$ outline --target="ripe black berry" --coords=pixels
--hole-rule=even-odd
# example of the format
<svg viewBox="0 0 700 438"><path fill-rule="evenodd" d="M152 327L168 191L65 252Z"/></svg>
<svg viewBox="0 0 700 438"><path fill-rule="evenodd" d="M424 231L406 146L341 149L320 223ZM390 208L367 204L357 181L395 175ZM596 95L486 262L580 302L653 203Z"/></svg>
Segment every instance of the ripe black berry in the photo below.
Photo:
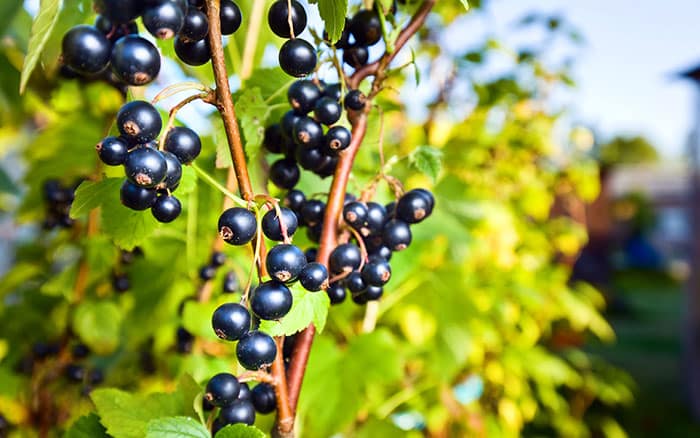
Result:
<svg viewBox="0 0 700 438"><path fill-rule="evenodd" d="M356 294L362 291L368 286L362 277L361 273L357 271L353 271L345 278L344 283L345 287L353 294Z"/></svg>
<svg viewBox="0 0 700 438"><path fill-rule="evenodd" d="M326 291L330 301L330 303L334 305L342 303L345 299L347 294L344 287L339 282L335 282L330 284Z"/></svg>
<svg viewBox="0 0 700 438"><path fill-rule="evenodd" d="M85 358L90 354L90 350L88 346L84 344L80 343L74 346L71 350L71 354L73 358L77 359L81 359Z"/></svg>
<svg viewBox="0 0 700 438"><path fill-rule="evenodd" d="M224 425L237 424L242 424L253 425L255 421L255 408L251 402L243 400L237 400L231 404L231 405L221 408L218 419L220 423Z"/></svg>
<svg viewBox="0 0 700 438"><path fill-rule="evenodd" d="M220 9L221 31L222 35L230 35L236 32L240 26L242 21L242 14L237 4L230 0L221 0Z"/></svg>
<svg viewBox="0 0 700 438"><path fill-rule="evenodd" d="M293 131L294 140L297 144L306 148L312 148L320 146L323 140L323 129L319 123L309 117L303 116L295 123Z"/></svg>
<svg viewBox="0 0 700 438"><path fill-rule="evenodd" d="M239 282L237 277L234 271L228 271L224 279L223 288L223 293L231 293L236 292L239 288Z"/></svg>
<svg viewBox="0 0 700 438"><path fill-rule="evenodd" d="M382 243L382 244L375 247L370 250L368 247L368 249L370 256L370 260L375 256L383 259L387 261L391 260L392 253L391 249Z"/></svg>
<svg viewBox="0 0 700 438"><path fill-rule="evenodd" d="M208 39L206 38L196 41L187 41L179 36L177 36L174 41L174 50L179 59L186 64L193 66L200 66L206 64L211 58L211 51Z"/></svg>
<svg viewBox="0 0 700 438"><path fill-rule="evenodd" d="M378 286L368 286L366 290L365 290L363 294L365 297L367 301L374 301L378 300L382 297L383 293L383 288Z"/></svg>
<svg viewBox="0 0 700 438"><path fill-rule="evenodd" d="M370 234L374 235L382 233L384 226L387 220L385 207L380 204L373 202L367 202L368 213L365 226L363 233L364 235Z"/></svg>
<svg viewBox="0 0 700 438"><path fill-rule="evenodd" d="M269 177L270 179L277 187L285 189L291 189L298 183L300 176L300 169L294 161L287 159L281 159L274 162L270 168Z"/></svg>
<svg viewBox="0 0 700 438"><path fill-rule="evenodd" d="M145 39L134 35L127 35L116 41L112 49L111 59L112 71L120 80L127 84L135 86L148 84L156 78L160 70L161 64L160 56L157 49L152 43Z"/></svg>
<svg viewBox="0 0 700 438"><path fill-rule="evenodd" d="M391 219L384 227L383 233L382 235L384 243L393 251L400 251L406 248L411 244L412 236L409 225L405 222L398 219Z"/></svg>
<svg viewBox="0 0 700 438"><path fill-rule="evenodd" d="M116 293L122 293L130 289L130 281L127 275L123 274L118 275L113 275L112 282L112 286Z"/></svg>
<svg viewBox="0 0 700 438"><path fill-rule="evenodd" d="M242 401L251 401L251 391L249 385L246 383L241 383L239 393L237 400Z"/></svg>
<svg viewBox="0 0 700 438"><path fill-rule="evenodd" d="M209 23L206 14L198 10L191 8L188 12L184 19L184 23L179 33L179 38L186 42L190 42L199 41L207 37L209 29Z"/></svg>
<svg viewBox="0 0 700 438"><path fill-rule="evenodd" d="M344 101L345 108L351 110L360 111L364 109L366 105L366 96L359 90L350 90L346 95Z"/></svg>
<svg viewBox="0 0 700 438"><path fill-rule="evenodd" d="M391 219L395 218L396 214L396 202L393 201L385 205L385 207L387 219Z"/></svg>
<svg viewBox="0 0 700 438"><path fill-rule="evenodd" d="M303 268L306 264L306 258L302 250L295 245L287 244L280 244L275 246L268 252L266 260L266 266L270 276L282 282L290 282L295 281Z"/></svg>
<svg viewBox="0 0 700 438"><path fill-rule="evenodd" d="M292 237L298 226L297 216L292 210L280 206L281 222L276 209L272 209L263 216L262 223L262 230L266 237L272 240L279 241L283 241L284 237L282 231L282 223L286 228L287 237Z"/></svg>
<svg viewBox="0 0 700 438"><path fill-rule="evenodd" d="M173 192L179 185L182 174L182 166L178 158L170 152L165 151L161 152L166 162L166 174L165 178L158 187L160 189L167 189Z"/></svg>
<svg viewBox="0 0 700 438"><path fill-rule="evenodd" d="M314 116L322 124L329 126L337 122L340 118L342 111L340 104L335 99L324 96L316 101L314 108Z"/></svg>
<svg viewBox="0 0 700 438"><path fill-rule="evenodd" d="M300 38L285 41L280 50L278 59L280 67L288 74L295 77L302 77L308 75L315 69L317 61L316 53L312 45Z"/></svg>
<svg viewBox="0 0 700 438"><path fill-rule="evenodd" d="M283 202L285 206L292 210L296 212L300 212L303 204L306 200L304 193L299 190L290 190L285 197Z"/></svg>
<svg viewBox="0 0 700 438"><path fill-rule="evenodd" d="M251 320L250 314L244 306L236 303L226 303L219 306L212 315L212 326L217 336L222 339L230 341L234 341L238 340L250 330Z"/></svg>
<svg viewBox="0 0 700 438"><path fill-rule="evenodd" d="M256 411L262 414L267 414L273 412L276 408L276 397L274 389L272 386L266 383L261 383L254 387L251 393L252 402Z"/></svg>
<svg viewBox="0 0 700 438"><path fill-rule="evenodd" d="M148 147L138 147L129 152L124 163L124 167L127 178L135 184L145 187L155 187L164 180L167 172L167 163L161 152L156 149Z"/></svg>
<svg viewBox="0 0 700 438"><path fill-rule="evenodd" d="M219 233L223 240L232 245L244 245L251 241L255 235L257 230L257 225L255 215L248 210L239 207L235 207L227 210L222 213L219 219L218 224Z"/></svg>
<svg viewBox="0 0 700 438"><path fill-rule="evenodd" d="M108 165L113 166L123 164L127 156L128 150L128 144L124 139L116 137L107 137L95 146L101 161Z"/></svg>
<svg viewBox="0 0 700 438"><path fill-rule="evenodd" d="M63 62L74 71L82 74L89 75L97 74L105 69L109 63L111 52L111 44L107 39L99 30L92 26L85 25L81 25L71 28L64 36L62 42L62 50Z"/></svg>
<svg viewBox="0 0 700 438"><path fill-rule="evenodd" d="M103 382L104 380L104 373L101 369L97 368L94 368L88 372L88 382L92 385L97 385Z"/></svg>
<svg viewBox="0 0 700 438"><path fill-rule="evenodd" d="M426 195L426 191L411 190L403 195L399 200L396 206L396 217L408 223L417 223L429 216L432 211L432 204L434 200Z"/></svg>
<svg viewBox="0 0 700 438"><path fill-rule="evenodd" d="M318 249L313 247L312 248L308 248L305 252L306 259L309 264L316 261L318 253Z"/></svg>
<svg viewBox="0 0 700 438"><path fill-rule="evenodd" d="M172 1L161 2L154 6L150 7L143 13L142 18L143 23L147 30L154 36L161 39L166 39L173 38L182 29L184 22L184 10Z"/></svg>
<svg viewBox="0 0 700 438"><path fill-rule="evenodd" d="M289 16L288 0L277 0L271 6L268 13L268 23L272 31L278 36L284 38L291 38L290 27L288 20ZM303 32L307 23L307 18L306 13L302 5L296 0L291 0L292 9L291 14L292 26L295 37Z"/></svg>
<svg viewBox="0 0 700 438"><path fill-rule="evenodd" d="M95 0L94 5L96 11L101 14L107 17L115 23L127 23L137 18L143 11L143 0Z"/></svg>
<svg viewBox="0 0 700 438"><path fill-rule="evenodd" d="M306 264L299 275L299 280L301 284L306 290L314 292L319 291L325 287L327 287L328 276L328 272L324 265L316 262L312 262Z"/></svg>
<svg viewBox="0 0 700 438"><path fill-rule="evenodd" d="M215 267L219 267L223 265L226 261L227 257L224 253L219 251L215 251L212 255L211 260L211 265Z"/></svg>
<svg viewBox="0 0 700 438"><path fill-rule="evenodd" d="M183 327L178 327L176 334L176 349L178 353L187 354L191 352L193 347L195 338L193 334L188 331Z"/></svg>
<svg viewBox="0 0 700 438"><path fill-rule="evenodd" d="M304 169L314 171L318 169L325 163L326 157L323 151L319 148L298 148L295 154L296 160L300 166Z"/></svg>
<svg viewBox="0 0 700 438"><path fill-rule="evenodd" d="M334 84L330 84L324 87L323 91L323 95L327 97L331 98L338 102L340 102L342 95L342 87L340 83L336 83Z"/></svg>
<svg viewBox="0 0 700 438"><path fill-rule="evenodd" d="M367 218L368 214L368 207L363 203L354 201L348 203L344 205L343 212L343 217L346 223L352 227L356 229L360 229L364 224Z"/></svg>
<svg viewBox="0 0 700 438"><path fill-rule="evenodd" d="M330 128L326 134L324 141L324 150L331 154L335 154L349 147L352 137L352 136L349 130L343 126L335 126Z"/></svg>
<svg viewBox="0 0 700 438"><path fill-rule="evenodd" d="M284 137L283 130L280 124L274 124L267 127L264 134L263 145L269 152L276 154L282 153L284 151L285 141Z"/></svg>
<svg viewBox="0 0 700 438"><path fill-rule="evenodd" d="M366 45L372 45L378 42L382 36L382 31L380 19L374 10L360 10L352 19L350 23L350 31L355 38L357 44Z"/></svg>
<svg viewBox="0 0 700 438"><path fill-rule="evenodd" d="M288 101L297 114L305 114L311 111L321 96L321 91L317 85L311 80L298 80L290 86L287 93Z"/></svg>
<svg viewBox="0 0 700 438"><path fill-rule="evenodd" d="M156 190L136 185L127 180L125 180L120 190L120 198L123 205L133 210L146 210L152 206L156 200L157 196Z"/></svg>
<svg viewBox="0 0 700 438"><path fill-rule="evenodd" d="M83 366L76 364L68 364L65 368L64 372L67 379L72 382L77 383L82 382L85 376L85 370Z"/></svg>
<svg viewBox="0 0 700 438"><path fill-rule="evenodd" d="M300 212L305 224L310 227L320 223L323 221L325 210L325 203L319 200L314 199L310 199L303 202Z"/></svg>
<svg viewBox="0 0 700 438"><path fill-rule="evenodd" d="M155 139L158 135L162 127L162 121L159 113L150 103L143 101L133 101L122 106L117 115L117 126L122 136L126 138L131 144L145 144Z"/></svg>
<svg viewBox="0 0 700 438"><path fill-rule="evenodd" d="M271 365L277 355L277 348L273 339L268 335L259 331L251 331L241 338L236 348L236 353L239 363L245 368L251 370L257 370L261 367Z"/></svg>
<svg viewBox="0 0 700 438"><path fill-rule="evenodd" d="M204 281L206 281L210 280L214 278L216 274L216 267L211 265L204 265L206 266L201 267L199 273L199 278Z"/></svg>
<svg viewBox="0 0 700 438"><path fill-rule="evenodd" d="M198 135L192 130L186 127L175 127L168 131L165 142L164 147L165 150L175 155L182 164L187 164L194 160L201 153L201 141Z"/></svg>
<svg viewBox="0 0 700 438"><path fill-rule="evenodd" d="M367 303L368 301L367 295L366 295L363 290L362 292L353 294L351 296L352 301L357 304L359 305L363 305Z"/></svg>
<svg viewBox="0 0 700 438"><path fill-rule="evenodd" d="M234 375L227 373L219 373L210 379L206 386L204 397L206 399L213 405L219 407L232 405L238 396L240 389L240 384L238 380Z"/></svg>
<svg viewBox="0 0 700 438"><path fill-rule="evenodd" d="M169 223L175 220L180 214L182 209L180 201L175 196L169 195L162 195L157 198L151 209L152 214L156 220L162 223Z"/></svg>
<svg viewBox="0 0 700 438"><path fill-rule="evenodd" d="M367 285L374 286L383 286L391 279L391 269L390 264L386 261L374 259L372 262L365 264L361 272L362 278Z"/></svg>
<svg viewBox="0 0 700 438"><path fill-rule="evenodd" d="M291 308L293 302L293 298L290 290L281 282L274 280L270 280L259 285L254 291L250 303L251 309L256 316L263 320L276 320L285 316Z"/></svg>
<svg viewBox="0 0 700 438"><path fill-rule="evenodd" d="M349 243L341 244L332 251L329 260L329 267L331 271L336 274L338 273L349 272L358 269L361 263L362 257L360 249L356 245Z"/></svg>
<svg viewBox="0 0 700 438"><path fill-rule="evenodd" d="M347 64L356 69L363 66L367 63L369 56L369 52L366 46L359 45L355 45L351 47L344 50L343 55L343 62Z"/></svg>

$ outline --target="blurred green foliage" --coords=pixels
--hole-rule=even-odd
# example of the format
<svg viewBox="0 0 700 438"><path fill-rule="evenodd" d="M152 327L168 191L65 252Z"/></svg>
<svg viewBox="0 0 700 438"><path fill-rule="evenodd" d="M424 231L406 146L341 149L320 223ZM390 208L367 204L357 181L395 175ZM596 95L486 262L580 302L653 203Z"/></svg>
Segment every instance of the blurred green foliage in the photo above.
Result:
<svg viewBox="0 0 700 438"><path fill-rule="evenodd" d="M551 91L571 86L570 64L544 62L551 39L577 40L579 34L562 18L534 14L520 26L543 28L548 36L541 46L515 50L490 37L461 53L449 52L439 43L465 24L465 7L456 2L439 2L413 47L415 66L394 70L378 103L383 112L373 111L350 186L356 193L377 175L379 169L402 180L406 187L432 187L438 205L432 218L415 228L412 248L392 258L394 276L380 305L363 308L347 303L330 309L324 332L315 340L300 399L298 430L303 437L358 436L625 436L609 409L631 403L630 382L624 374L581 349L591 337L611 342L615 334L602 315L603 296L586 284L570 284L566 258L575 256L586 241L585 229L569 217L553 213L560 200L590 201L596 197L599 183L596 165L569 136L556 135L563 112L551 108ZM213 307L238 297L219 293L224 269L215 280L217 291L209 304L187 301L198 290L197 268L207 262L222 196L190 174L185 176L182 218L166 227L155 223L148 213L131 213L119 205L115 189L121 170L99 168L92 146L109 132L123 98L119 92L100 82L63 81L56 73L60 36L69 26L94 19L87 0L67 0L24 96L18 96L20 71L28 45L31 16L14 1L7 2L0 58L0 139L2 212L13 221L15 251L12 265L0 282L0 412L14 427L15 436L32 436L47 423L57 436L74 424L67 436L127 436L144 436L145 432L182 428L199 437L201 427L185 417L200 419L197 403L200 384L216 372L238 370L231 346L215 339L208 326ZM255 186L283 195L267 183L259 129L282 114L285 97L277 92L290 82L278 69L257 69L235 97L247 103L239 113ZM58 377L65 356L33 363L29 377L21 368L35 342L59 342L65 351L80 340L94 350L85 365L105 370L105 388L91 393ZM78 222L70 231L42 231L38 225L46 212L40 188L51 177L70 186L87 177L72 213ZM227 164L220 122L211 116L212 134L205 137L199 165L223 182ZM229 249L227 267L246 279L251 259L247 249ZM175 351L176 329L183 326L198 337L190 354ZM239 67L246 27L226 45L230 68ZM330 181L305 174L299 187L309 193L326 192ZM128 274L133 288L119 295L110 287L113 272ZM209 67L181 67L184 73L210 86L213 82ZM86 218L95 207L101 209L98 234L85 238ZM144 254L128 266L119 262L119 249L141 248ZM280 42L263 29L255 59L261 60L266 46ZM298 327L315 320L328 303L317 303ZM492 59L506 60L506 73L487 73ZM429 110L424 117L408 118L409 108L421 104ZM382 185L376 196L382 202L390 201L394 193ZM260 416L255 426L268 431L274 416ZM426 102L415 102L416 90L432 89ZM164 56L174 56L168 42L159 44ZM225 436L257 436L247 431L229 431ZM401 15L415 10L416 2L406 2ZM253 0L239 2L246 17ZM85 281L85 294L75 295L79 281ZM301 235L294 242L305 248L311 244ZM143 98L143 90L133 89L129 98ZM477 2L472 2L471 15L480 14Z"/></svg>

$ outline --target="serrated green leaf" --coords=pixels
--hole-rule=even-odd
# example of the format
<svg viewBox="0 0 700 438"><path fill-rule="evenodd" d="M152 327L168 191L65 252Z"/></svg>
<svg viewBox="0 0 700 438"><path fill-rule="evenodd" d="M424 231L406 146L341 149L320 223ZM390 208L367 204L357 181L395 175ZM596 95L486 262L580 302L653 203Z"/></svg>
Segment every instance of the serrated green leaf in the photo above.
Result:
<svg viewBox="0 0 700 438"><path fill-rule="evenodd" d="M215 438L263 438L267 435L259 429L255 427L242 424L236 424L232 425L229 425L219 430L215 436Z"/></svg>
<svg viewBox="0 0 700 438"><path fill-rule="evenodd" d="M77 189L75 193L75 198L71 206L70 217L76 219L88 214L93 209L101 206L105 199L112 196L114 192L118 192L120 187L123 182L123 178L106 178L101 181L96 182L87 180L82 182Z"/></svg>
<svg viewBox="0 0 700 438"><path fill-rule="evenodd" d="M289 313L279 321L262 321L260 325L261 330L273 336L291 335L300 331L307 327L311 323L313 323L318 333L322 332L325 325L328 309L330 303L327 294L318 292L309 292L296 283L291 289L293 296L293 304Z"/></svg>
<svg viewBox="0 0 700 438"><path fill-rule="evenodd" d="M265 124L269 111L269 107L264 100L260 88L256 87L244 89L236 98L237 113L245 142L244 144L247 157L256 156L262 144L265 128Z"/></svg>
<svg viewBox="0 0 700 438"><path fill-rule="evenodd" d="M77 419L66 433L64 438L108 438L105 427L100 423L99 418L96 414L91 413Z"/></svg>
<svg viewBox="0 0 700 438"><path fill-rule="evenodd" d="M346 16L348 7L348 0L318 0L318 6L320 15L324 23L329 40L333 43L337 42L340 38L344 29Z"/></svg>
<svg viewBox="0 0 700 438"><path fill-rule="evenodd" d="M21 74L20 87L20 95L24 92L27 83L31 75L37 64L43 49L50 37L59 17L59 13L62 7L63 0L42 0L39 11L33 23L28 48L28 52L25 58Z"/></svg>
<svg viewBox="0 0 700 438"><path fill-rule="evenodd" d="M192 192L196 186L197 176L196 178L196 173L191 166L182 166L182 176L179 185L176 190L175 197L183 197L188 194Z"/></svg>
<svg viewBox="0 0 700 438"><path fill-rule="evenodd" d="M153 234L153 233L160 225L148 210L144 211L133 211L122 205L119 200L119 191L117 190L110 199L106 200L102 205L101 218L102 229L104 233L110 237L116 245L125 250L132 250Z"/></svg>
<svg viewBox="0 0 700 438"><path fill-rule="evenodd" d="M146 432L146 438L210 438L210 433L203 425L192 418L179 416L180 417L171 417L155 419L148 422Z"/></svg>
<svg viewBox="0 0 700 438"><path fill-rule="evenodd" d="M297 79L295 78L290 80L289 76L279 67L274 68L263 68L254 70L245 83L246 88L259 88L264 99L268 99L273 96L276 96L267 103L281 102L287 102L286 92L287 88Z"/></svg>
<svg viewBox="0 0 700 438"><path fill-rule="evenodd" d="M118 306L112 302L104 301L84 301L77 307L73 316L73 329L83 342L92 350L98 354L109 354L113 352L119 344L119 340L121 328L122 314Z"/></svg>
<svg viewBox="0 0 700 438"><path fill-rule="evenodd" d="M434 181L437 179L442 168L442 160L443 154L441 150L430 146L420 146L411 153L409 158L411 163L415 168L429 177Z"/></svg>

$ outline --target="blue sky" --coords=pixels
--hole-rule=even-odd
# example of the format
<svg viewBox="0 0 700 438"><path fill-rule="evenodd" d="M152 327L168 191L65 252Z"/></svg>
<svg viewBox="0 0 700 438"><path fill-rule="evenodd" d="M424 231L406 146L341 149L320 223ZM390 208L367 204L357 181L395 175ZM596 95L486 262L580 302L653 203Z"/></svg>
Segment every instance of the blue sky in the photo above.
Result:
<svg viewBox="0 0 700 438"><path fill-rule="evenodd" d="M578 85L573 102L578 119L589 124L605 137L617 134L643 134L655 144L665 156L671 159L681 157L685 146L695 103L694 89L689 83L674 79L671 74L685 67L700 64L700 0L667 0L663 2L644 0L493 0L489 8L490 22L505 28L524 12L535 10L550 12L559 12L580 29L586 41L576 64L575 75Z"/></svg>

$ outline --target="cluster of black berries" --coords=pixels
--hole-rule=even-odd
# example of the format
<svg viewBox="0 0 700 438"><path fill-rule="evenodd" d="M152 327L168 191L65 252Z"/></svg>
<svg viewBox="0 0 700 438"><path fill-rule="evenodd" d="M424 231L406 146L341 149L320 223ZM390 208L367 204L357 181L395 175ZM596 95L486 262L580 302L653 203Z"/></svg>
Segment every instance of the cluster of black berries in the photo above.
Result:
<svg viewBox="0 0 700 438"><path fill-rule="evenodd" d="M132 263L138 257L143 255L143 252L140 247L136 247L131 251L122 250L119 257L119 261L112 273L112 287L115 292L120 294L128 291L131 287L131 283L127 274L124 270L124 268Z"/></svg>
<svg viewBox="0 0 700 438"><path fill-rule="evenodd" d="M343 113L341 102L341 84L327 85L321 82L317 83L311 80L301 79L292 84L288 90L288 99L292 109L285 113L280 122L266 127L263 144L267 151L274 154L284 154L284 158L275 161L270 168L269 178L279 188L292 189L300 179L300 166L322 177L327 177L334 173L338 160L339 153L349 147L352 139L351 133L346 127L337 124ZM358 90L352 90L347 93L343 102L347 110L362 111L366 104L366 97Z"/></svg>
<svg viewBox="0 0 700 438"><path fill-rule="evenodd" d="M234 375L227 373L221 373L212 377L207 384L205 392L203 406L205 411L210 411L216 407L220 410L213 426L214 435L220 428L230 424L245 424L252 425L255 421L256 411L262 414L272 413L276 407L276 396L273 387L266 383L260 383L251 389L247 383L240 383Z"/></svg>
<svg viewBox="0 0 700 438"><path fill-rule="evenodd" d="M43 229L50 230L58 227L67 228L71 228L74 222L69 215L71 205L74 199L74 187L66 187L62 185L60 181L52 179L45 181L43 188L43 194L46 205L46 216L43 223Z"/></svg>
<svg viewBox="0 0 700 438"><path fill-rule="evenodd" d="M288 39L280 49L278 59L280 67L288 74L295 77L302 77L311 73L315 70L317 62L316 50L310 43L303 39L296 37L306 29L307 21L306 12L301 4L295 0L277 0L271 6L268 13L268 23L272 31L279 37ZM289 21L291 17L291 27ZM291 4L291 12L289 7Z"/></svg>
<svg viewBox="0 0 700 438"><path fill-rule="evenodd" d="M83 384L83 388L82 392L86 394L90 392L94 386L98 385L104 381L104 374L102 369L94 367L90 368L82 363L90 355L90 350L85 344L75 344L71 350L71 355L72 361L64 366L64 375L69 383Z"/></svg>
<svg viewBox="0 0 700 438"><path fill-rule="evenodd" d="M357 69L367 64L369 57L369 47L379 42L382 38L382 31L381 22L378 13L374 10L362 9L355 14L351 19L346 18L345 26L340 39L334 44L336 48L343 50L343 62L353 68Z"/></svg>
<svg viewBox="0 0 700 438"><path fill-rule="evenodd" d="M175 53L184 63L194 66L199 66L208 62L211 58L211 50L209 41L207 37L209 32L209 23L204 0L189 0L189 8L180 27L173 26L167 29L177 35L174 42ZM232 35L238 30L242 22L242 16L241 11L237 4L230 0L221 0L220 7L221 35Z"/></svg>
<svg viewBox="0 0 700 438"><path fill-rule="evenodd" d="M153 215L158 221L166 223L175 220L181 212L181 205L178 199L171 194L178 187L182 174L182 164L188 164L198 156L201 150L201 140L195 132L185 127L175 127L167 131L163 151L159 150L156 139L160 133L162 126L162 120L156 108L144 101L133 101L124 105L118 112L117 121L120 137L106 137L96 147L99 157L105 164L114 166L123 164L127 178L121 188L121 203L132 210L144 210L150 208Z"/></svg>

